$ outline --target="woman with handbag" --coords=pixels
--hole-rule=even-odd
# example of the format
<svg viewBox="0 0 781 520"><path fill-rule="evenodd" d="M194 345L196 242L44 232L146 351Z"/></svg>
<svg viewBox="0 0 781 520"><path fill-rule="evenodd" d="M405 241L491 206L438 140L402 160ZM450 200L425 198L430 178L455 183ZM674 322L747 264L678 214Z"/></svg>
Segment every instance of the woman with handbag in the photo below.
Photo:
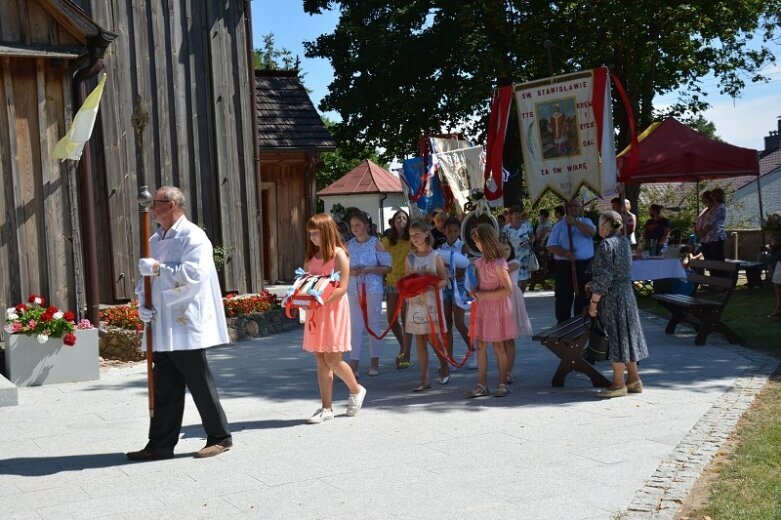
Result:
<svg viewBox="0 0 781 520"><path fill-rule="evenodd" d="M608 359L612 362L613 374L613 382L611 386L598 392L597 397L608 398L624 396L628 393L639 393L644 390L639 376L637 362L649 356L630 276L632 261L631 245L624 234L621 216L616 211L606 211L600 215L598 231L603 240L598 244L592 265L592 280L586 285L586 289L591 292L588 314L592 317L599 316L609 342L609 350ZM629 373L625 381L625 372Z"/></svg>

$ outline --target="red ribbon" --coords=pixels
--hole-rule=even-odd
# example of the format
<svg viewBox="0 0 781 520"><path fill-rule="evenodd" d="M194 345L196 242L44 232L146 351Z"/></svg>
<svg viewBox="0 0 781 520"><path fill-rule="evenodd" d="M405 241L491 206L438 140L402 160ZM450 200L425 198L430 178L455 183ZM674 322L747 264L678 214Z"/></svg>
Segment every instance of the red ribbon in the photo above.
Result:
<svg viewBox="0 0 781 520"><path fill-rule="evenodd" d="M626 175L620 175L624 178L631 178L636 170L639 159L639 146L632 107L627 95L618 77L614 74L609 74L621 99L626 112L630 130L631 144L629 155L629 163Z"/></svg>
<svg viewBox="0 0 781 520"><path fill-rule="evenodd" d="M374 338L381 340L389 333L398 318L399 313L402 308L404 300L423 294L428 290L434 289L438 315L439 331L439 336L430 312L428 310L428 318L430 329L429 338L437 355L448 362L452 367L461 368L466 364L473 351L473 344L472 331L474 327L476 307L472 308L472 315L470 319L470 344L462 361L458 362L447 351L448 343L443 321L444 314L442 310L441 294L438 288L439 278L432 275L412 275L406 276L399 280L401 284L397 286L399 297L388 327L382 333L378 334L369 327L365 279L359 275L357 282L358 301L362 314L366 331ZM405 283L401 280L414 281L419 283ZM441 335L442 341L438 341Z"/></svg>

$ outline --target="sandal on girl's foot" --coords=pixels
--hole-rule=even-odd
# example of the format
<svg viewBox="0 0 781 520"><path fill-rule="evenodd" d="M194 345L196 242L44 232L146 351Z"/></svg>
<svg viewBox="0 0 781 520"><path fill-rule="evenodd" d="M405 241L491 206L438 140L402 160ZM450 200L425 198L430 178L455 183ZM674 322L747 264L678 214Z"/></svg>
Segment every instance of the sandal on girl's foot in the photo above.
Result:
<svg viewBox="0 0 781 520"><path fill-rule="evenodd" d="M505 384L502 384L498 385L497 391L493 394L495 398L496 397L504 397L510 393L510 388Z"/></svg>
<svg viewBox="0 0 781 520"><path fill-rule="evenodd" d="M417 393L422 392L431 388L431 385L427 383L423 384L421 384L416 387L412 389L412 391Z"/></svg>
<svg viewBox="0 0 781 520"><path fill-rule="evenodd" d="M406 369L411 367L411 363L412 362L403 360L399 362L397 366L397 369L401 370Z"/></svg>
<svg viewBox="0 0 781 520"><path fill-rule="evenodd" d="M394 361L396 368L399 368L399 366L401 362L403 359L403 354L398 354L394 359Z"/></svg>
<svg viewBox="0 0 781 520"><path fill-rule="evenodd" d="M491 394L487 386L478 384L476 388L466 394L468 398L476 398L490 396Z"/></svg>

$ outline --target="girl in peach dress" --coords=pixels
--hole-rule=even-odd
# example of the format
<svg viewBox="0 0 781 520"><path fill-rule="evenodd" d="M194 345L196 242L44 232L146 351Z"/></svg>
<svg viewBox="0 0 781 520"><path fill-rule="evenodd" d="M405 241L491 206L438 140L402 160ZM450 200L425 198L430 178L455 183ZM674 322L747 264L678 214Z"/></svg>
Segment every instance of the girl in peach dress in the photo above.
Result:
<svg viewBox="0 0 781 520"><path fill-rule="evenodd" d="M358 384L351 368L343 359L343 353L351 350L350 318L349 305L345 295L349 282L349 262L347 253L332 216L320 213L310 218L306 226L308 237L304 270L310 273L321 275L337 271L341 276L339 285L324 302L324 304L306 312L303 343L304 350L315 353L317 361L317 372L321 401L321 406L308 421L312 425L334 418L332 407L334 373L346 384L350 392L346 415L355 416L361 408L367 390Z"/></svg>

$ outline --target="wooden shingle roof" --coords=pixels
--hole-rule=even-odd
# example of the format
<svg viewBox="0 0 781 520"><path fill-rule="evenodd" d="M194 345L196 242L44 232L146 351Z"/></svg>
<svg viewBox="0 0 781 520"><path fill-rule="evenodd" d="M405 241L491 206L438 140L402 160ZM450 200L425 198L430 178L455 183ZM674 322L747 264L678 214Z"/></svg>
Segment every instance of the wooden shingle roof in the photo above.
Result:
<svg viewBox="0 0 781 520"><path fill-rule="evenodd" d="M260 149L268 151L291 150L333 151L336 147L336 143L326 129L310 98L298 77L297 71L262 70L255 71L256 83L257 117Z"/></svg>
<svg viewBox="0 0 781 520"><path fill-rule="evenodd" d="M338 195L384 193L402 193L402 188L400 179L383 168L369 160L364 160L357 166L325 188L317 192L317 196L330 195Z"/></svg>

